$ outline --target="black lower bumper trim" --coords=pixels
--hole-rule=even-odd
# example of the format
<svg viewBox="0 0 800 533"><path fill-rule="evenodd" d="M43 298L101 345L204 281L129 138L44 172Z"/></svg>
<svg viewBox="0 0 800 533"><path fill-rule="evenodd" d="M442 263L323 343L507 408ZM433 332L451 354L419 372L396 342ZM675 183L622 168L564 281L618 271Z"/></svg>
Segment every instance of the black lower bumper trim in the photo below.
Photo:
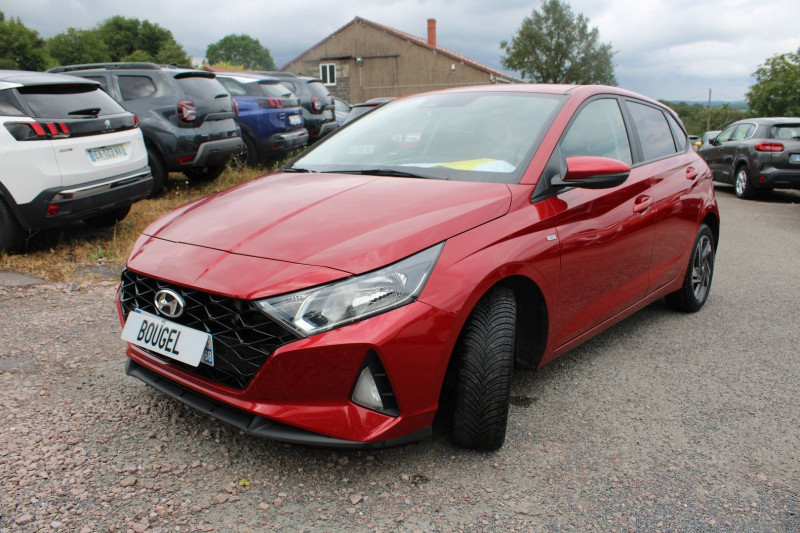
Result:
<svg viewBox="0 0 800 533"><path fill-rule="evenodd" d="M295 444L336 448L363 449L389 448L425 439L433 434L430 426L405 436L378 442L364 442L335 439L283 424L234 408L185 388L170 380L148 369L129 358L125 367L126 374L137 378L163 393L195 409L229 424L251 436Z"/></svg>

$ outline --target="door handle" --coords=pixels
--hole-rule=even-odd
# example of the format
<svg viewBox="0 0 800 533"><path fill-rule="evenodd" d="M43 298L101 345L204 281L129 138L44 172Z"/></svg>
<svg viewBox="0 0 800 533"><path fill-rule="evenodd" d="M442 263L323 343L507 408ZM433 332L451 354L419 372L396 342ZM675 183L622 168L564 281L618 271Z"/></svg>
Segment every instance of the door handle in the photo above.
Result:
<svg viewBox="0 0 800 533"><path fill-rule="evenodd" d="M652 197L645 195L643 195L638 197L635 201L633 208L633 212L641 214L648 210L652 206L653 202Z"/></svg>
<svg viewBox="0 0 800 533"><path fill-rule="evenodd" d="M692 180L694 180L698 175L698 170L693 167L687 167L686 172L686 178Z"/></svg>

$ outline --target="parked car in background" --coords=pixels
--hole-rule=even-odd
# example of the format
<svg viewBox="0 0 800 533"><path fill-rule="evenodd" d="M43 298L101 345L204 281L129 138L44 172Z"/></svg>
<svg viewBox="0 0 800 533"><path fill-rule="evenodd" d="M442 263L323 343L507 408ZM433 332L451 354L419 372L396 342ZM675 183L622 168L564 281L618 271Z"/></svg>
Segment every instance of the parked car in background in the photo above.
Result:
<svg viewBox="0 0 800 533"><path fill-rule="evenodd" d="M461 446L490 451L504 444L513 368L538 368L659 298L681 311L699 311L709 295L719 231L719 216L708 167L689 145L687 135L676 114L658 102L614 87L516 84L464 88L409 96L386 104L317 143L276 174L183 206L152 223L136 243L123 274L117 302L128 354L127 373L181 401L232 424L247 434L305 444L352 447L384 447L427 437L438 409L451 397L453 436Z"/></svg>
<svg viewBox="0 0 800 533"><path fill-rule="evenodd" d="M335 109L334 110L336 121L340 127L346 118L349 113L352 106L348 103L342 99L335 96L333 97L334 105Z"/></svg>
<svg viewBox="0 0 800 533"><path fill-rule="evenodd" d="M237 74L218 74L217 78L232 96L238 108L238 118L242 131L242 138L245 148L240 157L242 162L252 167L257 166L268 159L279 157L294 149L301 148L307 145L309 137L304 125L302 110L298 98L275 78L266 78L257 75Z"/></svg>
<svg viewBox="0 0 800 533"><path fill-rule="evenodd" d="M127 215L133 202L146 196L153 186L141 131L136 116L128 112L104 92L97 83L68 76L32 72L0 70L0 215L0 250L18 250L23 248L28 233L32 230L55 227L81 220L95 226L112 225Z"/></svg>
<svg viewBox="0 0 800 533"><path fill-rule="evenodd" d="M698 150L705 145L706 145L720 133L720 130L712 130L710 131L704 132L700 140L696 145Z"/></svg>
<svg viewBox="0 0 800 533"><path fill-rule="evenodd" d="M356 104L352 106L348 115L343 122L342 125L346 124L365 114L386 103L395 99L395 97L377 97L362 103Z"/></svg>
<svg viewBox="0 0 800 533"><path fill-rule="evenodd" d="M338 126L334 112L335 108L333 97L323 83L319 79L291 73L276 71L257 72L255 73L280 79L281 83L300 99L303 110L304 125L309 133L310 141L315 141L334 131Z"/></svg>
<svg viewBox="0 0 800 533"><path fill-rule="evenodd" d="M242 151L243 147L232 101L225 88L216 80L213 73L193 69L136 62L71 65L54 68L49 72L60 72L96 81L121 105L139 117L153 176L153 195L159 194L166 184L169 172L183 172L190 180L205 181L216 179L224 170L229 159Z"/></svg>
<svg viewBox="0 0 800 533"><path fill-rule="evenodd" d="M736 195L741 198L748 199L755 197L759 191L777 188L800 189L800 117L789 118L754 118L741 120L726 127L698 152L708 164L716 181L733 184Z"/></svg>

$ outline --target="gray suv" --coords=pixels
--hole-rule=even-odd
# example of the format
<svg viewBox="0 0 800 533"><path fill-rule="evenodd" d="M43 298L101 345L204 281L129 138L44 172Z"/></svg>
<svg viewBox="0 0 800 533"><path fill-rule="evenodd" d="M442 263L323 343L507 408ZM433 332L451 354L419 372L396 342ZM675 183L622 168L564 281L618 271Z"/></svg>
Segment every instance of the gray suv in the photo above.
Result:
<svg viewBox="0 0 800 533"><path fill-rule="evenodd" d="M139 117L153 177L153 196L162 191L167 182L169 172L183 172L190 180L209 181L218 178L230 159L241 152L243 147L231 97L211 72L173 66L162 67L151 63L133 62L72 65L53 68L48 72L60 72L93 80L101 84L102 88L126 109Z"/></svg>

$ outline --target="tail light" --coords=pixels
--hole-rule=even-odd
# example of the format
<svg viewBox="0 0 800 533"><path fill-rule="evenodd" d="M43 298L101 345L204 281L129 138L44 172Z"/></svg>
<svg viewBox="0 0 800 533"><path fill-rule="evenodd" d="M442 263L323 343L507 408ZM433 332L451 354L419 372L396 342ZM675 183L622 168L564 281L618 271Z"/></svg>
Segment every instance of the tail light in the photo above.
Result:
<svg viewBox="0 0 800 533"><path fill-rule="evenodd" d="M12 122L4 124L6 128L17 141L40 140L66 138L70 136L70 131L68 125L62 122L47 122L43 123L33 122Z"/></svg>
<svg viewBox="0 0 800 533"><path fill-rule="evenodd" d="M762 152L781 152L785 149L782 143L776 143L760 142L755 144L755 150Z"/></svg>
<svg viewBox="0 0 800 533"><path fill-rule="evenodd" d="M137 114L133 114L133 126L134 128L138 128L140 125L140 121Z"/></svg>
<svg viewBox="0 0 800 533"><path fill-rule="evenodd" d="M178 101L177 107L178 111L178 117L181 122L186 123L190 123L195 121L197 117L197 113L195 105L192 101L188 100Z"/></svg>
<svg viewBox="0 0 800 533"><path fill-rule="evenodd" d="M233 101L232 99L234 114L235 112L235 116L239 117L239 109L238 102L234 99Z"/></svg>
<svg viewBox="0 0 800 533"><path fill-rule="evenodd" d="M285 101L280 98L269 98L265 99L260 97L257 101L258 105L263 108L281 108L285 106Z"/></svg>
<svg viewBox="0 0 800 533"><path fill-rule="evenodd" d="M320 113L323 109L323 105L320 99L316 97L312 97L311 99L311 103L312 111L316 113Z"/></svg>

